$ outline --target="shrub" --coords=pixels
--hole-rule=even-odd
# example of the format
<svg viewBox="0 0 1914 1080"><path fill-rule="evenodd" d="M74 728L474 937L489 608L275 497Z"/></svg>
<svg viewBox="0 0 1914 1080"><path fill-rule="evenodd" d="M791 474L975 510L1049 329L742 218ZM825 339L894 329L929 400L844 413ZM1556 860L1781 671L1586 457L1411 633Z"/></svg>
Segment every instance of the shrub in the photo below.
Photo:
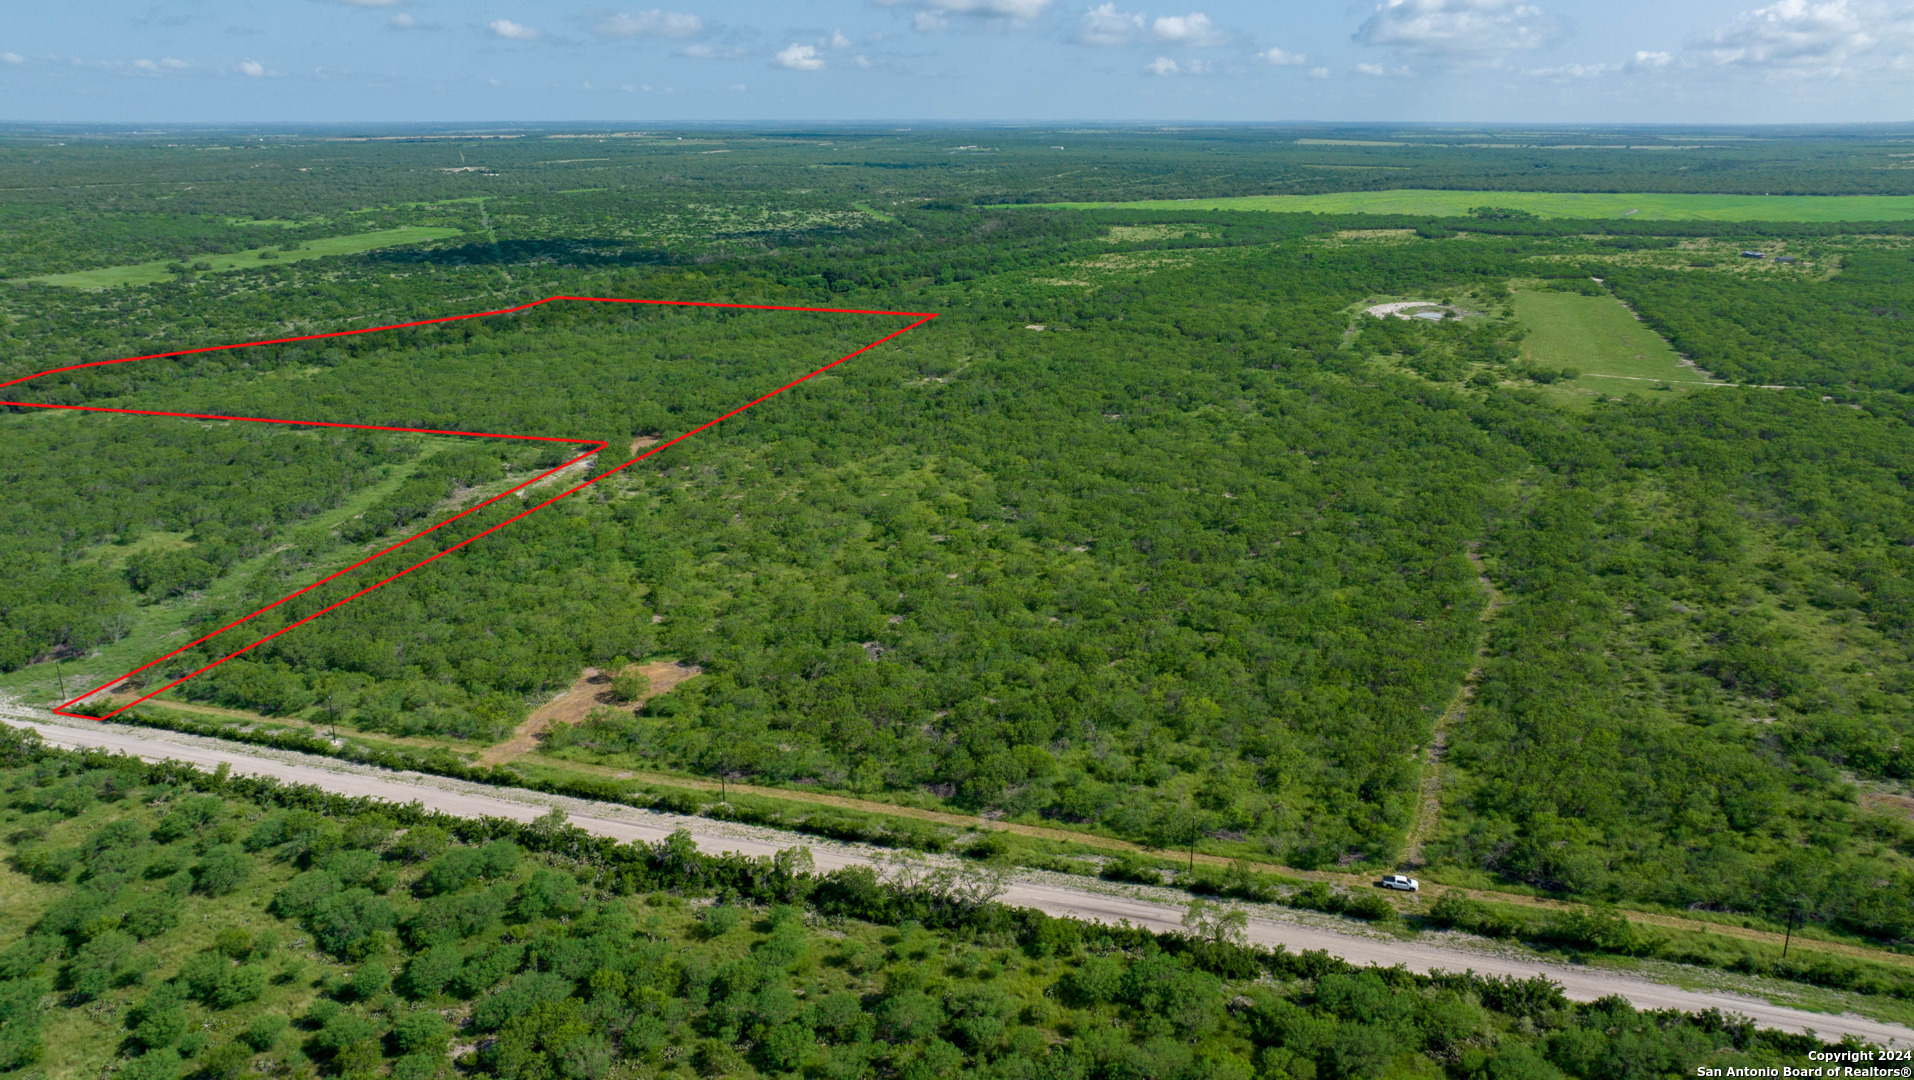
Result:
<svg viewBox="0 0 1914 1080"><path fill-rule="evenodd" d="M48 884L64 882L79 862L81 853L78 848L58 848L34 847L18 851L14 857L15 866L34 881Z"/></svg>
<svg viewBox="0 0 1914 1080"><path fill-rule="evenodd" d="M449 842L449 837L446 831L435 826L414 826L391 843L391 851L403 861L409 863L422 862L436 857L445 850Z"/></svg>
<svg viewBox="0 0 1914 1080"><path fill-rule="evenodd" d="M236 965L224 954L217 952L205 952L190 958L181 969L180 978L188 989L191 996L211 1008L222 1010L256 1000L263 994L267 981L265 968L255 964Z"/></svg>
<svg viewBox="0 0 1914 1080"><path fill-rule="evenodd" d="M284 1016L276 1013L262 1013L253 1019L240 1037L257 1052L266 1052L274 1047L288 1027L288 1022Z"/></svg>
<svg viewBox="0 0 1914 1080"><path fill-rule="evenodd" d="M421 998L435 995L449 982L458 975L464 963L464 956L457 947L449 944L441 944L432 946L413 956L408 963L399 981L400 988L408 997Z"/></svg>
<svg viewBox="0 0 1914 1080"><path fill-rule="evenodd" d="M0 1070L14 1070L38 1060L43 1055L44 1045L40 1030L43 1015L39 1007L41 997L49 988L44 979L24 978L0 983Z"/></svg>
<svg viewBox="0 0 1914 1080"><path fill-rule="evenodd" d="M216 933L213 944L215 950L237 960L244 960L253 950L253 936L239 927L226 927Z"/></svg>
<svg viewBox="0 0 1914 1080"><path fill-rule="evenodd" d="M735 929L740 920L740 913L737 907L727 904L708 907L698 914L700 934L708 940L723 936Z"/></svg>
<svg viewBox="0 0 1914 1080"><path fill-rule="evenodd" d="M1094 956L1087 959L1074 971L1065 977L1060 987L1066 999L1081 1005L1093 1005L1116 1000L1122 989L1125 968L1121 961L1108 956Z"/></svg>
<svg viewBox="0 0 1914 1080"><path fill-rule="evenodd" d="M1348 916L1373 921L1381 921L1395 918L1397 914L1395 907L1381 894L1370 892L1361 892L1348 897L1344 903L1342 913Z"/></svg>
<svg viewBox="0 0 1914 1080"><path fill-rule="evenodd" d="M614 699L624 703L636 702L648 696L652 690L649 678L641 672L631 671L616 676L612 681L611 688Z"/></svg>
<svg viewBox="0 0 1914 1080"><path fill-rule="evenodd" d="M87 999L96 998L111 988L138 980L144 971L146 958L135 953L137 942L133 935L119 930L109 930L97 935L80 947L66 967L65 980L68 989L81 998Z"/></svg>
<svg viewBox="0 0 1914 1080"><path fill-rule="evenodd" d="M887 995L874 1011L880 1037L895 1044L914 1042L927 1037L943 1025L944 1011L937 1000L918 990L909 990Z"/></svg>
<svg viewBox="0 0 1914 1080"><path fill-rule="evenodd" d="M171 1046L186 1034L188 1022L178 998L179 990L163 985L128 1014L128 1023L135 1041L150 1049Z"/></svg>
<svg viewBox="0 0 1914 1080"><path fill-rule="evenodd" d="M549 916L568 916L577 914L583 907L577 882L568 875L540 869L519 886L513 904L513 914L520 921L530 921Z"/></svg>
<svg viewBox="0 0 1914 1080"><path fill-rule="evenodd" d="M1501 912L1487 904L1467 898L1455 890L1448 890L1438 897L1429 914L1430 919L1440 925L1494 938L1512 938L1527 932L1528 923L1516 916Z"/></svg>
<svg viewBox="0 0 1914 1080"><path fill-rule="evenodd" d="M231 893L245 883L253 873L254 861L235 844L219 844L207 850L192 870L195 890L210 896L223 896Z"/></svg>
<svg viewBox="0 0 1914 1080"><path fill-rule="evenodd" d="M1162 872L1139 856L1131 854L1125 854L1105 864L1098 875L1107 880L1153 885L1163 885Z"/></svg>
<svg viewBox="0 0 1914 1080"><path fill-rule="evenodd" d="M236 1041L223 1044L199 1058L200 1074L212 1080L234 1080L250 1066L253 1055L251 1047L243 1042Z"/></svg>
<svg viewBox="0 0 1914 1080"><path fill-rule="evenodd" d="M351 976L350 989L353 998L360 1001L370 1000L384 994L391 989L393 979L391 969L382 957L364 961L354 969Z"/></svg>
<svg viewBox="0 0 1914 1080"><path fill-rule="evenodd" d="M390 1039L401 1054L426 1053L445 1054L449 1042L450 1028L439 1013L428 1010L419 1010L402 1015L393 1025Z"/></svg>
<svg viewBox="0 0 1914 1080"><path fill-rule="evenodd" d="M177 1080L182 1069L182 1062L179 1053L170 1047L149 1050L131 1061L117 1073L118 1080Z"/></svg>

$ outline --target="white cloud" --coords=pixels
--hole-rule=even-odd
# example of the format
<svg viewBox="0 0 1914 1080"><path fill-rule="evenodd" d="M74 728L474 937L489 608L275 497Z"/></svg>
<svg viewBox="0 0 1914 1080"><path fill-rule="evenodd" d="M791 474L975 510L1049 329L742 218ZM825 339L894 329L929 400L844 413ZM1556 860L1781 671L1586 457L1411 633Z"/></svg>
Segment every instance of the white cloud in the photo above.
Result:
<svg viewBox="0 0 1914 1080"><path fill-rule="evenodd" d="M1519 0L1385 0L1356 31L1355 40L1362 44L1393 49L1405 53L1456 58L1491 57L1508 52L1538 48L1553 40L1559 32L1559 22L1545 15L1539 7Z"/></svg>
<svg viewBox="0 0 1914 1080"><path fill-rule="evenodd" d="M1115 2L1107 2L1086 11L1081 18L1076 38L1079 43L1098 46L1120 46L1129 43L1133 36L1141 32L1144 26L1143 14L1118 11Z"/></svg>
<svg viewBox="0 0 1914 1080"><path fill-rule="evenodd" d="M744 50L734 47L721 47L702 43L684 46L677 54L688 58L716 60L728 60L737 59L745 55Z"/></svg>
<svg viewBox="0 0 1914 1080"><path fill-rule="evenodd" d="M1308 57L1303 54L1290 52L1279 47L1273 47L1258 54L1259 59L1274 66L1301 66L1308 63Z"/></svg>
<svg viewBox="0 0 1914 1080"><path fill-rule="evenodd" d="M914 12L913 25L919 32L931 32L948 28L952 16L968 17L984 20L1006 20L1022 22L1037 18L1054 0L875 0L882 6L908 8Z"/></svg>
<svg viewBox="0 0 1914 1080"><path fill-rule="evenodd" d="M1144 67L1146 71L1159 76L1186 75L1197 76L1210 74L1213 69L1207 61L1186 59L1181 61L1159 56Z"/></svg>
<svg viewBox="0 0 1914 1080"><path fill-rule="evenodd" d="M251 60L246 60L239 65L238 70L246 76L256 78L263 77L267 71L261 63Z"/></svg>
<svg viewBox="0 0 1914 1080"><path fill-rule="evenodd" d="M1405 66L1390 68L1385 65L1369 63L1358 63L1355 67L1358 72L1365 75L1376 77L1409 77L1414 74L1412 70Z"/></svg>
<svg viewBox="0 0 1914 1080"><path fill-rule="evenodd" d="M811 45L793 44L776 54L776 63L786 69L801 71L815 71L826 67L825 60L820 56L817 48Z"/></svg>
<svg viewBox="0 0 1914 1080"><path fill-rule="evenodd" d="M677 39L697 36L705 30L704 20L694 14L651 9L634 13L608 13L597 19L592 26L593 32L603 36L624 38L637 37L655 37Z"/></svg>
<svg viewBox="0 0 1914 1080"><path fill-rule="evenodd" d="M1205 14L1199 12L1183 16L1160 16L1152 23L1151 34L1158 41L1194 47L1209 47L1225 44L1228 39Z"/></svg>
<svg viewBox="0 0 1914 1080"><path fill-rule="evenodd" d="M1571 64L1531 70L1524 74L1531 77L1564 80L1597 78L1613 70L1612 66L1606 63L1591 64Z"/></svg>
<svg viewBox="0 0 1914 1080"><path fill-rule="evenodd" d="M1319 79L1326 79L1330 77L1330 70L1326 67L1315 67L1309 73L1309 77Z"/></svg>
<svg viewBox="0 0 1914 1080"><path fill-rule="evenodd" d="M1646 70L1664 68L1672 64L1673 58L1670 53L1663 51L1650 51L1643 50L1637 51L1625 67L1630 70Z"/></svg>
<svg viewBox="0 0 1914 1080"><path fill-rule="evenodd" d="M1906 68L1914 58L1914 3L1899 0L1782 0L1769 6L1745 12L1713 34L1691 44L1689 52L1702 64L1715 67L1760 69L1783 74L1834 76L1883 67Z"/></svg>
<svg viewBox="0 0 1914 1080"><path fill-rule="evenodd" d="M854 43L839 30L834 30L829 38L820 39L820 43L823 47L840 50L852 48Z"/></svg>
<svg viewBox="0 0 1914 1080"><path fill-rule="evenodd" d="M389 20L387 25L396 29L412 29L420 27L421 23L409 13L401 12L396 14Z"/></svg>
<svg viewBox="0 0 1914 1080"><path fill-rule="evenodd" d="M175 72L190 69L191 64L171 57L166 57L157 62L147 59L139 59L132 62L129 67L142 74L158 76L168 72Z"/></svg>
<svg viewBox="0 0 1914 1080"><path fill-rule="evenodd" d="M12 64L19 64L24 63L24 57L19 54L11 52L0 53L0 62Z"/></svg>
<svg viewBox="0 0 1914 1080"><path fill-rule="evenodd" d="M747 89L747 85L742 83L730 85L729 89L734 92L745 92Z"/></svg>
<svg viewBox="0 0 1914 1080"><path fill-rule="evenodd" d="M537 41L544 37L542 32L534 28L507 19L499 18L488 24L488 28L499 37L519 41Z"/></svg>

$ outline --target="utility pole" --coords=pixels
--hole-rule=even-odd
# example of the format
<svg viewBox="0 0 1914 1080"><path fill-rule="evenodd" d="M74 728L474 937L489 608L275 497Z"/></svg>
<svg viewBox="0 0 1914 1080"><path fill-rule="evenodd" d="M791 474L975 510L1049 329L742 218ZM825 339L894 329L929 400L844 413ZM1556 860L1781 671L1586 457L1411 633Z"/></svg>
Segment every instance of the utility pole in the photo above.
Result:
<svg viewBox="0 0 1914 1080"><path fill-rule="evenodd" d="M59 697L61 704L66 701L66 695L64 686L63 667L63 662L56 660L56 676L59 686Z"/></svg>
<svg viewBox="0 0 1914 1080"><path fill-rule="evenodd" d="M1784 946L1781 958L1786 958L1791 941L1792 928L1799 914L1798 906L1790 909L1787 927L1784 937Z"/></svg>

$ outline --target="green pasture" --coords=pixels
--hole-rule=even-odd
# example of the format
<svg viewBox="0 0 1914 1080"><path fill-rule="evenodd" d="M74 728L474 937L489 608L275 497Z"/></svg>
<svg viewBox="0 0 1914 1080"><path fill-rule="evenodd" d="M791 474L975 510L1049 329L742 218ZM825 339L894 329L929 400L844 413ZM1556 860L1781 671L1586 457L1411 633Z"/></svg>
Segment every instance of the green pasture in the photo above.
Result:
<svg viewBox="0 0 1914 1080"><path fill-rule="evenodd" d="M1639 320L1615 298L1559 292L1518 290L1512 302L1517 317L1530 333L1522 344L1522 360L1542 367L1578 369L1581 376L1550 385L1551 394L1572 400L1622 396L1626 394L1682 392L1711 384L1704 374L1680 363L1680 357L1665 340Z"/></svg>
<svg viewBox="0 0 1914 1080"><path fill-rule="evenodd" d="M1466 216L1472 208L1489 206L1526 211L1546 218L1824 222L1906 220L1914 217L1914 196L1782 196L1658 193L1581 193L1423 190L1390 190L1290 196L1284 195L1208 199L1054 203L1048 206L1082 209L1146 209L1223 210L1335 214L1405 214L1439 216Z"/></svg>
<svg viewBox="0 0 1914 1080"><path fill-rule="evenodd" d="M345 255L460 235L458 228L407 226L390 229L307 241L292 249L270 246L233 253L199 255L183 260L165 260L29 278L33 282L73 288L94 289L151 284L170 280L177 276L167 268L180 261L189 266L200 263L210 264L210 273L242 270L330 256Z"/></svg>

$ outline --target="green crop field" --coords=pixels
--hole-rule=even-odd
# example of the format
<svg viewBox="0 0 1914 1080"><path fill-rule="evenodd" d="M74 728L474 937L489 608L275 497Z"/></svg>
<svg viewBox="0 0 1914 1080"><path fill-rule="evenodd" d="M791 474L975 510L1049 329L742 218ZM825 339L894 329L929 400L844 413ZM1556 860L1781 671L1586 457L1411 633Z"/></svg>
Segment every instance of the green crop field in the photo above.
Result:
<svg viewBox="0 0 1914 1080"><path fill-rule="evenodd" d="M1580 377L1554 384L1552 390L1580 399L1654 390L1664 384L1679 391L1711 384L1695 367L1684 365L1672 347L1617 300L1574 293L1522 290L1514 294L1514 307L1518 320L1530 332L1522 344L1523 359L1538 365L1579 369Z"/></svg>
<svg viewBox="0 0 1914 1080"><path fill-rule="evenodd" d="M1152 200L1120 203L1074 202L1047 205L1079 209L1105 208L1223 210L1337 214L1361 213L1463 216L1473 208L1489 205L1558 218L1637 218L1651 220L1786 221L1814 222L1907 220L1914 217L1914 196L1779 196L1724 194L1509 192L1504 191L1388 190L1307 195L1278 195L1207 199Z"/></svg>
<svg viewBox="0 0 1914 1080"><path fill-rule="evenodd" d="M332 256L351 254L460 235L460 230L454 228L408 226L377 231L311 240L291 250L270 246L233 253L209 254L192 259L189 263L207 263L211 272L224 272ZM142 263L35 277L28 280L64 287L95 289L159 283L177 276L168 267L181 260L157 260Z"/></svg>

